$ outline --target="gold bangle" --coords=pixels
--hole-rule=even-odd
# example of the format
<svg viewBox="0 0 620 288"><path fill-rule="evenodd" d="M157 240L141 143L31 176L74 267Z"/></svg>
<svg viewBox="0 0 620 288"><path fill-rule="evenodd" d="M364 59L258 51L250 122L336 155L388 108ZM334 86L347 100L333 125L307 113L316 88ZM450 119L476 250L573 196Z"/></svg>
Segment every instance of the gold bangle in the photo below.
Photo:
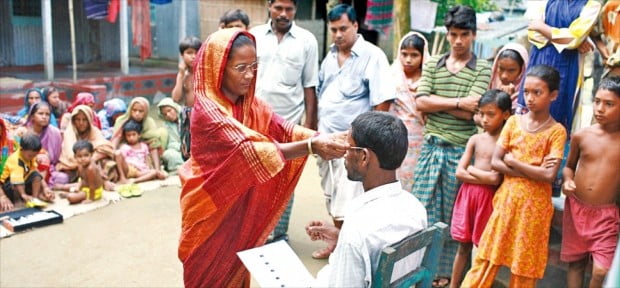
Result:
<svg viewBox="0 0 620 288"><path fill-rule="evenodd" d="M314 154L312 148L312 141L313 137L310 137L309 139L308 137L307 144L309 155L313 155Z"/></svg>

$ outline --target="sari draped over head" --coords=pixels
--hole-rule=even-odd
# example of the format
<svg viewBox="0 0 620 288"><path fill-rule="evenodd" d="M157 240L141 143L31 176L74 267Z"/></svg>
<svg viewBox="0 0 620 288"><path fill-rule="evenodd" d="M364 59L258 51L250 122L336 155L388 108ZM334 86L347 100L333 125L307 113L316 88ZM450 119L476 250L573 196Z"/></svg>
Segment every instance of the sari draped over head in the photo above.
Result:
<svg viewBox="0 0 620 288"><path fill-rule="evenodd" d="M233 41L238 35L243 34L254 40L252 34L236 29L222 29L210 35L198 53L194 77L195 104L191 116L191 157L178 170L183 185L181 194L182 228L178 253L184 267L184 282L186 287L232 287L249 286L250 276L237 256L236 252L262 245L284 211L302 171L307 157L286 161L277 144L310 138L315 132L284 120L271 111L267 104L256 98L254 92L256 77L252 82L248 94L240 97L236 103L232 103L221 91L223 79Z"/></svg>
<svg viewBox="0 0 620 288"><path fill-rule="evenodd" d="M44 127L39 136L41 142L42 148L46 150L50 161L50 168L58 163L61 152L63 138L59 129L50 124ZM33 126L32 119L34 114L32 110L39 105L31 105L30 111L28 115L27 121L25 126L29 129ZM51 109L50 104L44 103L46 104L38 104L41 105L46 105Z"/></svg>
<svg viewBox="0 0 620 288"><path fill-rule="evenodd" d="M166 129L162 127L158 127L154 119L148 115L149 113L150 105L147 99L143 97L135 97L130 102L124 115L122 115L115 121L114 128L113 140L118 139L122 140L119 143L123 141L123 126L131 117L131 111L134 104L139 103L143 105L146 109L144 118L141 122L142 128L141 139L147 143L151 149L160 148L167 140L167 133Z"/></svg>
<svg viewBox="0 0 620 288"><path fill-rule="evenodd" d="M91 108L85 105L79 105L74 108L71 114L71 120L79 113L82 112L86 117L90 126L88 134L84 139L79 138L77 129L74 126L72 121L69 122L69 125L63 136L64 136L60 161L57 166L57 170L61 171L64 170L74 170L78 167L74 157L73 146L78 140L87 140L93 145L95 152L98 152L112 158L114 154L114 149L112 143L104 138L101 132L93 123L93 119L94 115Z"/></svg>
<svg viewBox="0 0 620 288"><path fill-rule="evenodd" d="M499 65L498 61L501 53L506 50L512 50L518 53L523 60L523 63L521 71L517 79L515 79L512 83L514 86L517 94L520 89L521 83L526 74L527 67L529 60L529 54L526 48L520 44L516 43L509 43L505 45L498 51L493 63L492 70L490 85L489 89L499 89L503 85L499 73ZM516 97L513 103L513 109L515 109L517 104L518 99Z"/></svg>
<svg viewBox="0 0 620 288"><path fill-rule="evenodd" d="M47 99L45 94L41 92L41 90L37 88L30 88L32 89L28 89L25 93L24 100L24 106L17 112L17 116L22 117L22 119L28 116L29 111L30 113L31 106L28 102L28 96L32 91L36 92L40 95L41 101L42 101L47 103ZM50 119L50 124L56 127L58 127L58 123L56 118L54 114L52 113L51 112Z"/></svg>
<svg viewBox="0 0 620 288"><path fill-rule="evenodd" d="M428 42L425 37L420 32L411 31L402 37L398 45L398 50L399 52L395 54L393 62L391 66L392 74L396 77L398 77L397 82L397 88L396 86L398 92L407 92L416 90L419 82L419 80L413 83L408 83L407 78L405 74L403 69L403 65L400 61L400 50L405 39L413 35L417 36L424 41L424 46L422 58L422 63L424 63L430 59L429 48Z"/></svg>
<svg viewBox="0 0 620 288"><path fill-rule="evenodd" d="M80 105L94 106L96 102L93 94L86 92L79 92L74 100L67 110L67 113L63 114L61 121L61 130L65 130L68 126L71 121L71 114L75 108ZM91 109L93 115L92 120L93 118L93 123L96 127L100 129L102 128L100 120L95 115L93 110Z"/></svg>
<svg viewBox="0 0 620 288"><path fill-rule="evenodd" d="M168 141L166 144L166 149L173 149L181 151L181 141L180 136L181 122L180 120L182 111L182 107L178 104L172 100L173 99L168 97L161 100L158 104L158 114L163 121L168 130ZM177 113L177 117L178 117L176 122L171 122L165 119L165 116L161 114L161 108L167 106L168 106L174 109Z"/></svg>

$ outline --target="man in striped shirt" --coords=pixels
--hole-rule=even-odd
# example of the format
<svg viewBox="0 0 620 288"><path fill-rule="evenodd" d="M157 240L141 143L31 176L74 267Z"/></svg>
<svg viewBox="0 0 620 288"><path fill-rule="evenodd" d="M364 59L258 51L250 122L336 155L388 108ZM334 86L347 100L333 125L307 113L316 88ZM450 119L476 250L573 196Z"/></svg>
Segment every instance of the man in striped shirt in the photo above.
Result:
<svg viewBox="0 0 620 288"><path fill-rule="evenodd" d="M417 109L428 116L424 132L425 139L414 174L414 183L412 192L424 205L427 211L429 225L439 221L450 224L453 206L460 184L455 176L456 168L465 148L468 138L478 131L472 119L477 110L480 97L487 89L489 85L491 72L489 63L483 59L478 59L470 49L476 35L476 12L470 7L458 5L451 8L446 15L444 20L447 31L447 39L451 46L449 53L432 57L424 66L416 97ZM453 263L458 245L456 241L448 240L441 257L435 286L444 287L449 283Z"/></svg>

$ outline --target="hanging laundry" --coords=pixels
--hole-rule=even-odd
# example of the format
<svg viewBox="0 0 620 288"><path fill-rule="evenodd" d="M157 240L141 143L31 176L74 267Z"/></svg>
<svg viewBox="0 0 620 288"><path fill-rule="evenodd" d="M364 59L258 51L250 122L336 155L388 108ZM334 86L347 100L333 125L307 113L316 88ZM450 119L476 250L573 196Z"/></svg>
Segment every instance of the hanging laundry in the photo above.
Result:
<svg viewBox="0 0 620 288"><path fill-rule="evenodd" d="M88 19L92 19L97 20L106 19L108 16L108 4L109 0L84 0L83 4L87 20Z"/></svg>
<svg viewBox="0 0 620 288"><path fill-rule="evenodd" d="M107 18L108 22L113 23L115 23L120 9L120 0L111 0L109 1L108 12L108 16Z"/></svg>
<svg viewBox="0 0 620 288"><path fill-rule="evenodd" d="M172 3L172 0L151 0L149 1L153 4L157 4L160 5Z"/></svg>
<svg viewBox="0 0 620 288"><path fill-rule="evenodd" d="M380 31L387 35L392 26L393 8L393 0L367 0L367 11L364 24L370 29Z"/></svg>
<svg viewBox="0 0 620 288"><path fill-rule="evenodd" d="M149 0L132 0L132 28L133 38L132 45L140 47L140 57L142 61L151 56L152 48L151 32L150 21L150 5Z"/></svg>

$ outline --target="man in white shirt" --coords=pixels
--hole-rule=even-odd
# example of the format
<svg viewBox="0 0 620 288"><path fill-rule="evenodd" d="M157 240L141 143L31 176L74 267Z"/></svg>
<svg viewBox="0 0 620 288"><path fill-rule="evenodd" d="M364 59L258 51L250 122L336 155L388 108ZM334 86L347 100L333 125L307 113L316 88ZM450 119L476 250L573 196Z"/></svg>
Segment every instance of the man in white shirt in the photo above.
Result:
<svg viewBox="0 0 620 288"><path fill-rule="evenodd" d="M372 110L387 111L396 94L387 58L381 49L366 41L358 32L357 16L353 7L346 4L339 4L328 12L328 26L332 36L333 43L321 65L319 75L319 84L317 90L319 102L318 107L319 122L317 130L321 133L332 133L348 131L352 120L361 113ZM363 192L361 185L357 182L347 181L342 158L328 161L318 158L317 162L321 178L321 183L326 199L327 210L337 227L341 227L344 220L344 208L351 199ZM326 258L333 248L329 247L313 252L313 258Z"/></svg>
<svg viewBox="0 0 620 288"><path fill-rule="evenodd" d="M315 36L310 32L296 25L293 20L296 12L297 0L268 0L270 20L265 24L254 27L249 31L256 37L257 53L259 65L256 86L256 96L263 100L272 106L274 112L291 122L302 125L313 130L317 130L317 99L314 87L318 85L318 45ZM291 198L285 211L268 241L287 239L287 233L293 198Z"/></svg>
<svg viewBox="0 0 620 288"><path fill-rule="evenodd" d="M402 189L396 177L396 170L401 164L406 154L408 145L407 130L401 120L387 113L373 111L360 114L352 123L347 140L351 147L345 155L345 166L348 178L353 181L361 181L364 189L364 193L352 199L345 208L345 222L340 230L327 222L313 221L305 228L312 240L324 240L328 242L336 242L336 248L329 258L329 264L318 273L317 277L319 286L327 284L328 287L368 287L372 282L372 276L378 265L381 250L427 227L426 210L419 200L410 193ZM409 271L419 266L423 257L423 251L419 251L413 256L407 258L399 268L403 271Z"/></svg>

